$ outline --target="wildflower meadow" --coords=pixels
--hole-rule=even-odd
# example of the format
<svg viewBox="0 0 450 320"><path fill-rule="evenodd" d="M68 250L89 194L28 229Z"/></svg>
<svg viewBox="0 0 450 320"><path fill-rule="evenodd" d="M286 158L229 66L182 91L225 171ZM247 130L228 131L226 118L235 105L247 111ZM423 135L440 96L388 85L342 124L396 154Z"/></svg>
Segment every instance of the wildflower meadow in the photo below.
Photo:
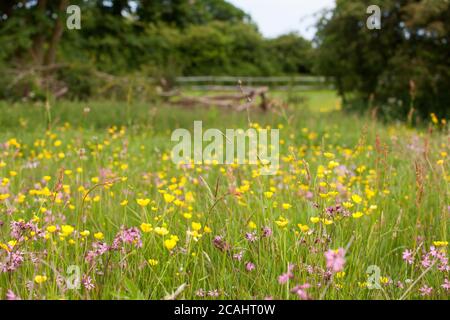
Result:
<svg viewBox="0 0 450 320"><path fill-rule="evenodd" d="M102 102L92 103L0 104L0 297L11 299L448 299L449 287L448 245L450 204L449 200L448 127L445 120L432 115L426 125L415 129L399 123L384 124L370 116L343 114L338 98L324 99L322 92L309 92L310 105L291 104L268 114L259 112L229 113L219 109L176 109L172 106ZM219 164L214 161L175 163L171 162L171 132L178 128L192 129L196 119L202 119L204 128L279 129L279 167L274 175L261 175L258 164Z"/></svg>
<svg viewBox="0 0 450 320"><path fill-rule="evenodd" d="M102 318L125 311L129 317L143 309L139 316L161 319L192 319L215 318L287 319L303 317L308 306L318 316L388 315L385 301L409 300L403 311L417 314L410 300L433 300L428 315L450 300L449 240L450 236L450 0L0 0L0 302L16 314L95 317L86 307L96 305ZM364 305L364 313L355 312L356 304ZM59 304L64 312L52 309Z"/></svg>

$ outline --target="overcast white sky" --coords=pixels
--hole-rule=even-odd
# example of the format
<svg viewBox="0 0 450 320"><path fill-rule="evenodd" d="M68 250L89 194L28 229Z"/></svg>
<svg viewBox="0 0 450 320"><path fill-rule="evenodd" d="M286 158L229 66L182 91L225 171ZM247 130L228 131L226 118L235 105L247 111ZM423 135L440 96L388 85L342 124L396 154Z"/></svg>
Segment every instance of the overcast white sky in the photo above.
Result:
<svg viewBox="0 0 450 320"><path fill-rule="evenodd" d="M297 31L306 38L310 39L314 36L315 30L313 26L315 21L313 14L325 8L330 8L334 7L335 0L227 0L247 12L258 25L261 32L267 37L274 37L292 31Z"/></svg>

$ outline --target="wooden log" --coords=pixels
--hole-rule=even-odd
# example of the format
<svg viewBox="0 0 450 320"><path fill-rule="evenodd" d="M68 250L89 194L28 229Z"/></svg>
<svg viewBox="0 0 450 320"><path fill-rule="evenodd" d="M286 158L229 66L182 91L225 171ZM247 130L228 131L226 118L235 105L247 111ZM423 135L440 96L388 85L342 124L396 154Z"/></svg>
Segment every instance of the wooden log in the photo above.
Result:
<svg viewBox="0 0 450 320"><path fill-rule="evenodd" d="M198 97L190 96L184 96L181 92L177 91L162 93L159 95L165 98L177 98L179 99L170 101L170 103L186 106L190 106L200 105L209 107L212 106L216 106L226 108L231 108L237 111L242 111L255 106L256 102L255 100L259 95L261 99L260 107L263 111L267 111L269 107L269 103L266 94L268 91L268 87L258 87L260 88L255 88L248 92L244 92L236 94L224 94L212 96L202 96ZM245 99L245 102L238 104L236 103Z"/></svg>

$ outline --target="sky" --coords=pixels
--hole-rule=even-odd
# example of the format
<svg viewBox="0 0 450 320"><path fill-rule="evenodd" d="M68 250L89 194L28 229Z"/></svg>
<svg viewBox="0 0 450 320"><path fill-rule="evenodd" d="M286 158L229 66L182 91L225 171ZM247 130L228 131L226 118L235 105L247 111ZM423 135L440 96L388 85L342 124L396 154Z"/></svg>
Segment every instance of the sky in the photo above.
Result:
<svg viewBox="0 0 450 320"><path fill-rule="evenodd" d="M314 14L325 8L333 8L336 0L227 0L232 3L247 12L257 24L263 35L267 37L275 37L292 31L296 31L306 38L311 39L314 35L315 31L314 24L316 20Z"/></svg>

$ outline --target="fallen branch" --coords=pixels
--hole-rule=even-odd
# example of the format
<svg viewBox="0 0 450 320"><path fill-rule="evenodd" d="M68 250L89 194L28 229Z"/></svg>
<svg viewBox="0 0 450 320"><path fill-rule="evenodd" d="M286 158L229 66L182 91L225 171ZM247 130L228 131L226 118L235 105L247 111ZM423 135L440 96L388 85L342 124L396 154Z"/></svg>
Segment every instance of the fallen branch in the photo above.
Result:
<svg viewBox="0 0 450 320"><path fill-rule="evenodd" d="M268 87L261 87L252 89L248 92L244 92L237 94L225 94L210 96L203 96L197 97L184 95L178 91L174 91L162 93L159 95L165 98L176 98L178 99L169 101L170 103L189 107L197 105L205 106L207 107L214 106L233 109L237 111L242 111L250 108L256 105L255 97L261 96L260 108L265 111L270 107L266 98L266 94L268 91ZM246 102L239 104L242 100L246 100Z"/></svg>

